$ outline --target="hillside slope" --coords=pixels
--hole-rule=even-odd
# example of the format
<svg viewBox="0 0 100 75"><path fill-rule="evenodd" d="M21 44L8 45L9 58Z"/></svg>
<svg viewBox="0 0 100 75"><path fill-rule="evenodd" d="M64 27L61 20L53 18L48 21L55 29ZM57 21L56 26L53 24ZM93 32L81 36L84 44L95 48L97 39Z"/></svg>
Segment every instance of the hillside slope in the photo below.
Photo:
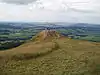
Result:
<svg viewBox="0 0 100 75"><path fill-rule="evenodd" d="M61 38L58 38L46 41L35 42L31 41L11 50L3 51L0 52L0 75L99 75L100 73L100 43L91 42L78 40L73 40L69 38L65 37Z"/></svg>

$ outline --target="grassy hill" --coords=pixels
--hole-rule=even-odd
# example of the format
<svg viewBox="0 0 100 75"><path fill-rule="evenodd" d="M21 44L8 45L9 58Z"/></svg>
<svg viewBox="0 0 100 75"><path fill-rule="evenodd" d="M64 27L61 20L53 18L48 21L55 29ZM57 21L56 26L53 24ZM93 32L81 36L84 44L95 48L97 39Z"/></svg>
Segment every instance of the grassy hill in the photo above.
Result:
<svg viewBox="0 0 100 75"><path fill-rule="evenodd" d="M78 40L74 40L66 37L62 37L60 38L54 38L49 40L35 41L32 40L20 46L19 47L4 51L0 51L0 75L99 75L100 73L100 43L91 42Z"/></svg>

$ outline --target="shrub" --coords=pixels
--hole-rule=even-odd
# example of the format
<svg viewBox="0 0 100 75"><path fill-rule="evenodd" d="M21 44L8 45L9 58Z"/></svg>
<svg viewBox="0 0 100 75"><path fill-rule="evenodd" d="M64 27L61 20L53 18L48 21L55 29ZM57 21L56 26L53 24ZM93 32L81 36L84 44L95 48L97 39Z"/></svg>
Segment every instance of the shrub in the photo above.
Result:
<svg viewBox="0 0 100 75"><path fill-rule="evenodd" d="M15 41L16 42L13 41L11 42L7 42L0 45L0 50L4 50L12 48L17 47L24 43L25 42Z"/></svg>

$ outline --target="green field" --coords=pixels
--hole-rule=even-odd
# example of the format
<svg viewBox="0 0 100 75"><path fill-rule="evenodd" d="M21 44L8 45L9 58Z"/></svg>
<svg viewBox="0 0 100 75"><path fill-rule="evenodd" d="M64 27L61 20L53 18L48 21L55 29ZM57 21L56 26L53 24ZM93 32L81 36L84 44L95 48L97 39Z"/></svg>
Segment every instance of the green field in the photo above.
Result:
<svg viewBox="0 0 100 75"><path fill-rule="evenodd" d="M100 31L98 31L99 33L92 31L87 31L80 29L76 29L78 28L74 29L59 29L58 32L60 33L64 33L65 35L68 34L67 36L71 37L73 39L85 40L95 42L100 42ZM79 34L79 35L78 36L78 34Z"/></svg>

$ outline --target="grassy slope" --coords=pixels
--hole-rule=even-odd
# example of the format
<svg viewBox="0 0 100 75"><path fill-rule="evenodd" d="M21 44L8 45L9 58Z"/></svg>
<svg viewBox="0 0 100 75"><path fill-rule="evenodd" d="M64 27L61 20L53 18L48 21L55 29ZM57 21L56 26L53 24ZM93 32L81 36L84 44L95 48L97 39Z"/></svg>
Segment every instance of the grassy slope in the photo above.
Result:
<svg viewBox="0 0 100 75"><path fill-rule="evenodd" d="M55 40L57 42L51 41L53 42L45 42L45 41L40 43L36 43L30 42L23 45L17 48L11 50L5 51L0 52L0 75L99 75L100 73L100 43L95 43L84 41L74 40L66 38L61 38L63 39Z"/></svg>

